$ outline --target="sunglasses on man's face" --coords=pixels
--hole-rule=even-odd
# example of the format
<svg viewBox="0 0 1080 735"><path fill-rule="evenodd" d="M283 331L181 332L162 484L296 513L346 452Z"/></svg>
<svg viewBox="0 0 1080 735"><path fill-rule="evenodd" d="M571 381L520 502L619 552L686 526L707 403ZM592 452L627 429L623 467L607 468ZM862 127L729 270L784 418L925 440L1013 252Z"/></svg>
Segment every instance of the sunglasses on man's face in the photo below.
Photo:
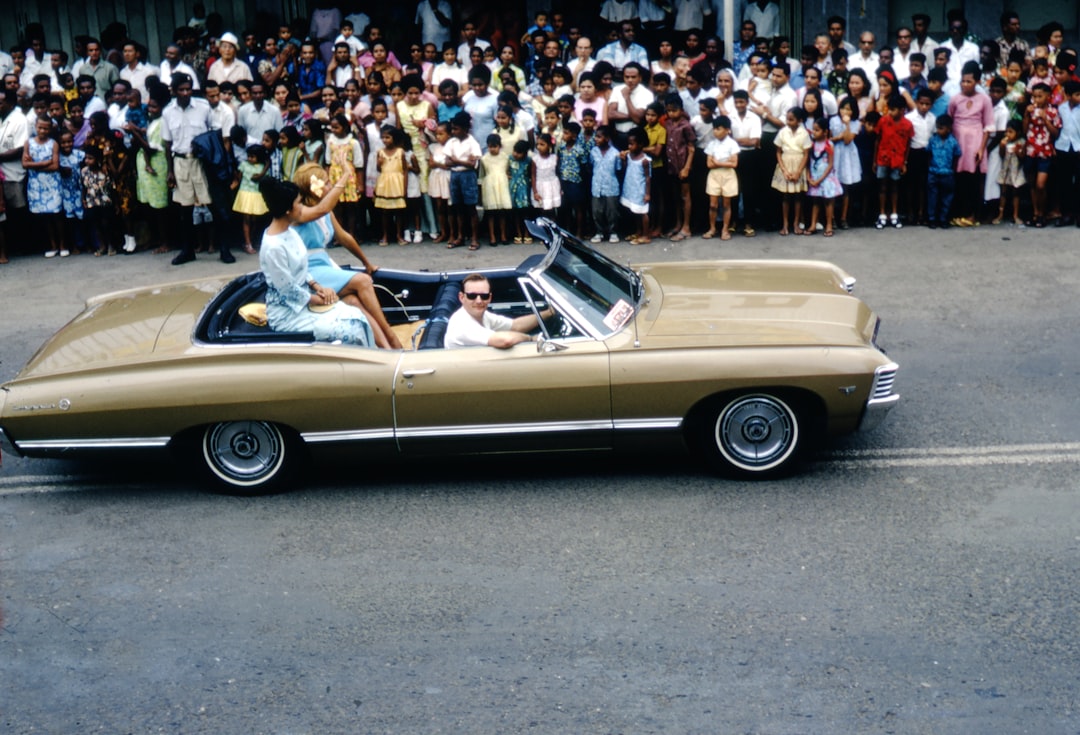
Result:
<svg viewBox="0 0 1080 735"><path fill-rule="evenodd" d="M479 299L485 301L489 300L492 294L489 292L464 292L465 299L474 300Z"/></svg>

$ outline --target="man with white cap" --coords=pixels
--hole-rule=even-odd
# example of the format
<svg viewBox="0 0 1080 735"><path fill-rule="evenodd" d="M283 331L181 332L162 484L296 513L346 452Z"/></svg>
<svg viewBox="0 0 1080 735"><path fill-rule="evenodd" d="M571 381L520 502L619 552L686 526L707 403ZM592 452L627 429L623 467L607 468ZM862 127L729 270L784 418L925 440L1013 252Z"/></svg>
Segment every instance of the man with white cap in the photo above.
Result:
<svg viewBox="0 0 1080 735"><path fill-rule="evenodd" d="M207 77L209 79L221 83L228 81L234 83L244 80L252 82L253 78L250 68L241 60L237 56L239 42L236 36L230 32L225 32L220 38L218 43L220 58L211 65Z"/></svg>

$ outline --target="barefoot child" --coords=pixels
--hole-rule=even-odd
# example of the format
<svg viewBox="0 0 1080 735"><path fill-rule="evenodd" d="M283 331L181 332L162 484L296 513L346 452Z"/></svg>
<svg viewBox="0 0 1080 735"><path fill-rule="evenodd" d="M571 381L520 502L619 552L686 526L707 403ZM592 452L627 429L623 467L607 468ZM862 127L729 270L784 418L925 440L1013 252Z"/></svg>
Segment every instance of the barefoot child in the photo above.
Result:
<svg viewBox="0 0 1080 735"><path fill-rule="evenodd" d="M1023 137L1023 123L1019 120L1009 120L1004 137L999 144L998 151L1001 163L996 182L1002 187L998 213L992 224L999 224L1004 218L1007 199L1012 199L1012 218L1015 225L1022 225L1019 213L1020 199L1020 189L1027 184L1022 164L1025 144Z"/></svg>
<svg viewBox="0 0 1080 735"><path fill-rule="evenodd" d="M810 156L808 186L808 193L812 206L809 228L803 232L807 235L813 235L816 231L820 209L823 201L825 213L825 237L833 237L834 211L834 200L842 194L842 186L835 169L834 160L834 148L829 138L828 121L823 117L816 117L813 122L811 135L813 140Z"/></svg>
<svg viewBox="0 0 1080 735"><path fill-rule="evenodd" d="M805 120L805 111L798 107L793 107L786 114L785 127L779 131L775 139L777 161L772 180L772 188L783 194L782 207L782 222L779 234L784 237L789 234L790 215L794 209L794 234L802 234L800 223L802 195L807 190L806 171L812 141L803 124Z"/></svg>
<svg viewBox="0 0 1080 735"><path fill-rule="evenodd" d="M642 127L635 127L628 133L627 150L619 155L624 161L626 169L620 200L620 204L628 209L637 221L636 233L627 239L632 244L645 244L651 242L649 220L649 204L651 196L651 179L652 161L643 151L649 140Z"/></svg>
<svg viewBox="0 0 1080 735"><path fill-rule="evenodd" d="M257 218L267 213L266 205L259 191L259 181L268 174L269 164L269 156L264 146L252 145L247 148L247 160L239 165L233 188L238 189L232 210L241 214L245 253L252 254L256 252L252 244L252 232Z"/></svg>

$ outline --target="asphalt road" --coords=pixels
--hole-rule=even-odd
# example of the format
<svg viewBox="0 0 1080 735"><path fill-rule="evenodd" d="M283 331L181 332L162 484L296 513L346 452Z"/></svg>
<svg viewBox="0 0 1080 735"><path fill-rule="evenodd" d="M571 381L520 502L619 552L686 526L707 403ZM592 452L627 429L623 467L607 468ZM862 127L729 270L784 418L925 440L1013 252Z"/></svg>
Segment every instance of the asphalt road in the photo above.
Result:
<svg viewBox="0 0 1080 735"><path fill-rule="evenodd" d="M0 488L0 733L743 733L789 735L815 733L1080 733L1080 534L1077 297L1080 291L1080 230L852 231L833 237L766 237L602 248L636 261L719 257L806 257L833 260L860 278L856 292L884 318L881 342L900 364L901 403L878 431L833 445L791 479L766 483L719 482L682 458L659 456L520 457L420 467L390 463L326 469L296 492L253 500L209 494L169 466L95 465L4 457ZM11 378L40 342L75 314L89 295L116 288L258 267L249 255L230 268L206 258L178 270L159 255L112 258L20 259L0 268L0 379ZM376 264L436 269L514 263L537 247L514 246L469 253L427 245L367 250Z"/></svg>

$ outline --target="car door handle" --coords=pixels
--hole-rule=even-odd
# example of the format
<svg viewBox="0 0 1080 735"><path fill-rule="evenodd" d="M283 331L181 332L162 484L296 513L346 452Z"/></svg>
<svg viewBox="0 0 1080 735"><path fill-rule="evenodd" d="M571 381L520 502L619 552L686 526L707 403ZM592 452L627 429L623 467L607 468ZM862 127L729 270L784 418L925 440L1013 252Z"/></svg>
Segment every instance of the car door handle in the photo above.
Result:
<svg viewBox="0 0 1080 735"><path fill-rule="evenodd" d="M435 374L436 370L433 367L428 369L424 369L406 370L401 373L404 378L411 378L419 376Z"/></svg>

